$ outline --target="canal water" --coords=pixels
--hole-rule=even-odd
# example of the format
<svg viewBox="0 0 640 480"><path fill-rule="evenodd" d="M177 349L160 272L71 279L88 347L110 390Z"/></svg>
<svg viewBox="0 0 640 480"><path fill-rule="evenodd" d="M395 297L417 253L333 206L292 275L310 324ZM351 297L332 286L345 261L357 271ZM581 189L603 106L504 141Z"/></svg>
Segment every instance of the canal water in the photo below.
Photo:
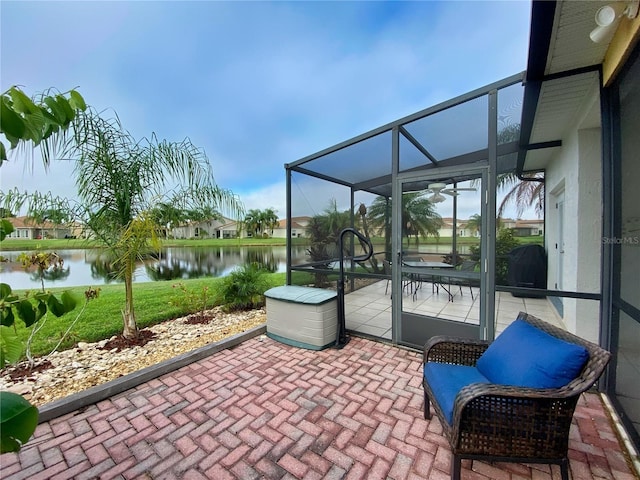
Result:
<svg viewBox="0 0 640 480"><path fill-rule="evenodd" d="M239 266L252 263L256 264L270 272L286 272L286 246L234 247L174 247L162 249L158 257L139 262L135 268L134 282L144 282L209 277L223 277ZM101 250L95 249L54 250L65 261L62 268L45 272L44 277L45 288L99 285L118 283L107 257ZM41 287L40 277L34 268L26 272L17 259L21 252L3 251L1 255L9 261L0 263L0 282L9 284L14 289L29 289ZM295 265L310 262L306 246L292 247L292 263ZM437 255L449 253L451 249L449 245L420 245L420 255L427 251ZM459 253L468 253L460 248Z"/></svg>
<svg viewBox="0 0 640 480"><path fill-rule="evenodd" d="M145 282L165 280L175 280L206 277L219 277L227 275L235 268L245 264L254 263L271 272L286 272L286 247L282 246L267 247L175 247L163 249L158 257L139 262L135 268L134 282ZM45 288L98 285L118 283L104 253L96 249L54 250L64 261L63 268L45 272L44 279ZM40 278L35 269L25 271L17 259L21 252L5 252L1 254L9 261L0 263L0 282L10 284L13 290L20 289L41 288ZM309 260L306 254L306 247L301 246L292 248L292 256L294 263L302 263Z"/></svg>

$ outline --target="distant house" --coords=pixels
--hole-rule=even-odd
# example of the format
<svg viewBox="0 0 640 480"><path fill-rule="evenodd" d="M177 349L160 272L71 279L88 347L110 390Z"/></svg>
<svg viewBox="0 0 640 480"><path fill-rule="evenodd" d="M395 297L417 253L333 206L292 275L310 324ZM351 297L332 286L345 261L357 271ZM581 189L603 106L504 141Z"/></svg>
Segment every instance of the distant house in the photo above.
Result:
<svg viewBox="0 0 640 480"><path fill-rule="evenodd" d="M306 236L306 228L311 218L307 216L302 216L298 217L291 217L291 238L301 238ZM287 232L287 220L282 218L279 222L278 227L273 230L272 237L275 238L286 238Z"/></svg>
<svg viewBox="0 0 640 480"><path fill-rule="evenodd" d="M468 228L468 220L456 219L456 237L466 237L479 236L479 233L473 228ZM453 237L453 217L442 217L442 225L438 231L439 236L447 238Z"/></svg>
<svg viewBox="0 0 640 480"><path fill-rule="evenodd" d="M520 219L516 220L508 218L504 218L500 220L500 228L513 229L515 236L540 236L544 234L544 219L522 220ZM458 219L456 222L456 232L458 237L479 237L481 233L473 227L468 226L469 220ZM443 224L439 230L439 237L452 238L453 228L453 218L449 217L442 217Z"/></svg>
<svg viewBox="0 0 640 480"><path fill-rule="evenodd" d="M229 238L246 238L251 237L242 226L242 223L224 217L220 219L214 219L198 222L189 222L174 228L170 230L170 235L177 239L216 238L228 239ZM304 216L292 218L292 230L291 234L292 238L305 237L305 233L306 227L310 221L310 217ZM265 232L274 238L286 238L286 230L287 226L286 219L278 221L278 226L272 231L268 230Z"/></svg>
<svg viewBox="0 0 640 480"><path fill-rule="evenodd" d="M225 238L223 239L243 237L243 233L244 231L239 223L235 221L229 221L218 228L217 238Z"/></svg>
<svg viewBox="0 0 640 480"><path fill-rule="evenodd" d="M517 221L513 219L509 218L500 218L496 221L498 221L499 228L506 229L515 229L516 227Z"/></svg>
<svg viewBox="0 0 640 480"><path fill-rule="evenodd" d="M540 236L544 235L544 219L536 219L534 220L517 220L514 227L515 231L515 236Z"/></svg>
<svg viewBox="0 0 640 480"><path fill-rule="evenodd" d="M46 221L40 223L36 223L28 217L23 216L6 219L14 226L14 231L5 238L10 239L59 239L70 238L78 228L76 225L67 224L61 225Z"/></svg>
<svg viewBox="0 0 640 480"><path fill-rule="evenodd" d="M499 218L499 224L500 228L507 229L514 229L514 236L524 237L525 236L540 236L544 235L544 219L533 219L529 220L523 219Z"/></svg>
<svg viewBox="0 0 640 480"><path fill-rule="evenodd" d="M233 222L235 232L235 222L227 218L223 217L219 219L211 219L200 221L191 221L177 227L170 229L170 235L177 239L188 239L211 238L230 238L228 237L223 237L221 227L226 227Z"/></svg>

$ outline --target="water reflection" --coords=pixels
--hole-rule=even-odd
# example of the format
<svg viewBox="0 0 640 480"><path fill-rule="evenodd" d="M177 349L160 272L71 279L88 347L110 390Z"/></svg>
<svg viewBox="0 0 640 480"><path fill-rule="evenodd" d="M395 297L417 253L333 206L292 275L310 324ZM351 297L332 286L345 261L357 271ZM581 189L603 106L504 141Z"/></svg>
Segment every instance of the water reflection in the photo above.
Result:
<svg viewBox="0 0 640 480"><path fill-rule="evenodd" d="M98 280L103 280L107 284L117 280L117 271L113 267L110 261L105 258L99 257L90 262L91 278Z"/></svg>
<svg viewBox="0 0 640 480"><path fill-rule="evenodd" d="M286 249L283 245L274 247L179 247L163 249L158 256L138 263L134 275L134 282L141 282L225 276L238 266L251 263L256 264L270 272L284 272L286 268ZM61 250L56 252L64 259L64 268L45 273L45 288L68 286L97 285L120 282L114 269L104 251L97 249ZM9 262L0 264L0 281L10 284L13 289L39 288L39 277L31 271L25 271L16 260L20 252L2 252ZM294 264L307 261L305 247L293 247L292 252Z"/></svg>
<svg viewBox="0 0 640 480"><path fill-rule="evenodd" d="M45 283L63 280L68 278L70 274L70 267L52 267L42 272L42 279ZM41 279L41 274L35 269L31 271L30 277L33 281L40 283Z"/></svg>

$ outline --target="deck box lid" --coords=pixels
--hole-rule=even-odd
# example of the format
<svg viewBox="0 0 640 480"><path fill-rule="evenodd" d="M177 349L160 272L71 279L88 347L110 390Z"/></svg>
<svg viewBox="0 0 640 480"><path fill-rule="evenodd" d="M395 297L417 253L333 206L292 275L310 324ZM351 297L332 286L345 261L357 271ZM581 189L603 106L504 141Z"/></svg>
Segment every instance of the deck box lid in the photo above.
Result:
<svg viewBox="0 0 640 480"><path fill-rule="evenodd" d="M268 298L295 303L312 304L316 305L325 303L334 299L338 296L335 291L326 289L288 285L271 288L263 294Z"/></svg>

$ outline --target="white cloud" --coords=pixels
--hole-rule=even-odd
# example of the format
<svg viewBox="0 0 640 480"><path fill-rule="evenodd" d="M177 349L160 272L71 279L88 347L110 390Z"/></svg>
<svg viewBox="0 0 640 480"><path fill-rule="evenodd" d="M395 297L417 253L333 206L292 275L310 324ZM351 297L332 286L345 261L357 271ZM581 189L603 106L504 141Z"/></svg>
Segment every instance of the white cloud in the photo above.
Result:
<svg viewBox="0 0 640 480"><path fill-rule="evenodd" d="M261 188L247 192L241 195L246 211L251 209L264 210L271 207L281 219L286 217L286 195L284 186L284 182L261 186Z"/></svg>

